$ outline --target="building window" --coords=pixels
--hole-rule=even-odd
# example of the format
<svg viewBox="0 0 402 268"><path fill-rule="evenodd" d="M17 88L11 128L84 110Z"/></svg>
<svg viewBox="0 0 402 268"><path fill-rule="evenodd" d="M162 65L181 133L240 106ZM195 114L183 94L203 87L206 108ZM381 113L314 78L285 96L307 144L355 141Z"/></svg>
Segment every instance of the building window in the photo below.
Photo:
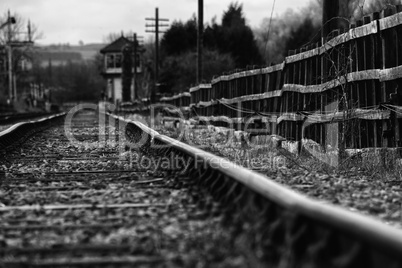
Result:
<svg viewBox="0 0 402 268"><path fill-rule="evenodd" d="M122 55L116 54L115 57L115 68L121 68L122 66Z"/></svg>
<svg viewBox="0 0 402 268"><path fill-rule="evenodd" d="M111 54L107 54L106 57L106 68L110 69L117 68L122 68L122 56L121 54L113 53Z"/></svg>
<svg viewBox="0 0 402 268"><path fill-rule="evenodd" d="M106 62L107 68L114 68L114 58L115 58L113 54L110 54L106 55Z"/></svg>

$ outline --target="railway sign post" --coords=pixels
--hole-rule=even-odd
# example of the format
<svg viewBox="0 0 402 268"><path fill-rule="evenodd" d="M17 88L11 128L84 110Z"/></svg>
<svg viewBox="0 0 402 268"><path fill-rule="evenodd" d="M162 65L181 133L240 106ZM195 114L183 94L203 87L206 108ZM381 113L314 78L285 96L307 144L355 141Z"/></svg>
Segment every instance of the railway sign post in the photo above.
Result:
<svg viewBox="0 0 402 268"><path fill-rule="evenodd" d="M17 23L16 18L11 16L10 11L8 11L7 17L7 21L0 26L0 30L7 25L7 40L6 44L7 50L8 72L9 82L9 97L10 101L13 99L17 99L16 76L15 76L13 68L13 53L13 47L22 47L32 45L33 43L32 38L31 25L29 21L27 27L27 32L22 33L27 35L28 40L23 41L15 40L14 35L15 37L15 31L10 26ZM22 32L17 32L20 34Z"/></svg>

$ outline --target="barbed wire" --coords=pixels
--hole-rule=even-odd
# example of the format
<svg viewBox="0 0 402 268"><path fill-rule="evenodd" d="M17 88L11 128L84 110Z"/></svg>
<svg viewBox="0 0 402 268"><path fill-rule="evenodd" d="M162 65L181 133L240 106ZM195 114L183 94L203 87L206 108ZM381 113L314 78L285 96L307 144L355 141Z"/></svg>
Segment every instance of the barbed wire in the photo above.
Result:
<svg viewBox="0 0 402 268"><path fill-rule="evenodd" d="M333 111L322 111L318 114L317 111L296 111L295 113L308 118L309 122L316 123L322 123L323 121L318 117L327 116L333 114L333 117L326 118L329 121L333 121L337 117L336 114L339 113L349 114L349 116L340 121L344 121L356 119L362 119L361 117L380 111L378 105L373 105L369 106L348 109L342 110L336 109ZM245 108L241 108L235 107L229 104L227 104L218 100L218 102L228 108L237 112L246 113L250 115L259 115L265 117L279 117L284 114L282 112L278 113L274 112L263 112ZM400 106L395 106L394 110L389 107L391 105L383 104L382 106L387 109L395 112L402 115L402 111L397 110ZM357 108L359 110L357 113ZM336 120L339 121L340 119Z"/></svg>
<svg viewBox="0 0 402 268"><path fill-rule="evenodd" d="M265 59L268 59L269 54L267 52L267 47L268 47L270 31L272 23L274 9L275 7L276 0L274 0L272 9L271 14L270 20L268 28L267 37L267 41L266 41L264 53L265 53Z"/></svg>

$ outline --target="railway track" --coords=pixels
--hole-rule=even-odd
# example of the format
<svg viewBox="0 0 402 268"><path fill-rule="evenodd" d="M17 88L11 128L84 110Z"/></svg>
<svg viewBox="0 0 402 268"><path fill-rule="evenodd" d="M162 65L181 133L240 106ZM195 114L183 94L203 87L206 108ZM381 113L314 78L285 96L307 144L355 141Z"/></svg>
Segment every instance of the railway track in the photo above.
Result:
<svg viewBox="0 0 402 268"><path fill-rule="evenodd" d="M0 132L5 130L10 127L14 124L25 121L30 120L36 120L42 117L50 116L51 114L52 113L42 112L36 112L34 113L19 113L15 114L15 113L0 114Z"/></svg>
<svg viewBox="0 0 402 268"><path fill-rule="evenodd" d="M32 113L16 113L4 114L0 114L0 124L7 124L12 123L16 121L23 120L27 120L45 116L48 116L52 113L44 112L36 112Z"/></svg>
<svg viewBox="0 0 402 268"><path fill-rule="evenodd" d="M1 157L0 194L0 266L7 267L255 267L402 267L402 235L400 231L366 217L306 198L260 175L236 166L225 160L162 135L139 123L125 121L112 115L98 116L92 111L81 111L70 122L60 115L39 122L17 125L0 136Z"/></svg>
<svg viewBox="0 0 402 268"><path fill-rule="evenodd" d="M178 180L187 178L180 170L144 168L129 161L130 157L123 157L117 142L120 138L114 126L107 126L103 134L99 135L98 120L92 112L82 112L73 119L70 128L76 143L89 143L76 146L66 137L64 125L60 124L51 127L6 151L1 158L2 174L0 196L0 267L185 267L194 267L200 263L228 263L242 255L232 249L230 235L223 227L216 226L221 219L218 206L211 201L213 212L197 204L196 199L200 199L199 193L189 191L183 186L179 185ZM212 252L212 248L218 248L217 252ZM25 140L27 136L21 135L21 139Z"/></svg>

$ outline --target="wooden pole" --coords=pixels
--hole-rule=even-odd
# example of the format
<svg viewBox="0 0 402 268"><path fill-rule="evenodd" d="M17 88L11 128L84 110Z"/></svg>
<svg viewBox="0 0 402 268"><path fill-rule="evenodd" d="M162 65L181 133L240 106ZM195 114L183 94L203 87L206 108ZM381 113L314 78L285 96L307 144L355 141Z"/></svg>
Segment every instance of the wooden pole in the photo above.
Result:
<svg viewBox="0 0 402 268"><path fill-rule="evenodd" d="M160 24L160 22L167 22L170 20L163 18L159 18L159 10L157 7L155 10L155 18L146 18L147 21L152 21L155 23L150 25L146 24L146 27L152 27L152 29L148 30L147 28L146 32L155 33L155 49L154 78L154 86L153 84L151 96L152 101L156 94L156 87L158 83L159 77L159 37L160 27L166 27L169 25L165 24Z"/></svg>
<svg viewBox="0 0 402 268"><path fill-rule="evenodd" d="M159 76L159 15L158 8L156 8L155 11L155 50L155 84L154 86L156 87L158 82Z"/></svg>
<svg viewBox="0 0 402 268"><path fill-rule="evenodd" d="M322 21L323 27L322 34L322 38L325 39L331 31L338 28L338 19L336 19L339 15L339 0L324 0L323 3L323 14Z"/></svg>
<svg viewBox="0 0 402 268"><path fill-rule="evenodd" d="M203 0L198 0L198 38L197 53L198 57L197 66L197 84L199 84L202 82L203 74L203 69L202 71L203 65L202 59L203 53L203 5Z"/></svg>
<svg viewBox="0 0 402 268"><path fill-rule="evenodd" d="M134 100L138 98L137 81L137 54L138 48L137 39L137 35L138 34L134 33L133 40L133 50L134 56L133 61L134 71L133 75L134 79L133 86L133 98Z"/></svg>
<svg viewBox="0 0 402 268"><path fill-rule="evenodd" d="M8 59L8 65L9 91L9 96L10 102L12 102L14 97L17 97L12 93L14 93L13 86L13 70L12 66L13 66L12 60L13 62L12 56L12 52L11 39L12 37L10 19L11 21L10 11L8 11L8 19L7 17L8 25L7 45Z"/></svg>

